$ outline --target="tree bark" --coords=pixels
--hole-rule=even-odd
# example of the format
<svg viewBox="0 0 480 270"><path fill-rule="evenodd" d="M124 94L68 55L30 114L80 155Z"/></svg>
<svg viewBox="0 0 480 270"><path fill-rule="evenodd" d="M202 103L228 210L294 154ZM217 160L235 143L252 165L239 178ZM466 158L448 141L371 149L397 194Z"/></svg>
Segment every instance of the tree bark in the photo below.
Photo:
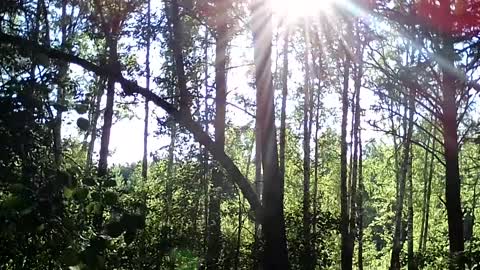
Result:
<svg viewBox="0 0 480 270"><path fill-rule="evenodd" d="M261 124L262 160L264 175L263 202L262 230L265 240L263 262L263 270L275 269L280 270L289 268L283 207L284 191L284 180L281 175L279 169L274 107L274 91L272 83L271 66L271 56L272 38L271 3L267 0L255 0L251 5L254 43L255 75L256 91L262 92L261 99L257 101L257 105L260 109L257 118Z"/></svg>
<svg viewBox="0 0 480 270"><path fill-rule="evenodd" d="M58 169L62 162L62 121L63 111L59 109L55 118L54 135L54 152L55 164ZM64 89L66 85L65 81L66 81L68 69L68 63L61 63L59 66L58 76L57 99L57 104L64 105L65 101L65 93ZM67 1L62 1L60 25L61 25L61 43L60 47L65 50L67 46L67 38L68 38L66 18L67 15L66 11ZM45 2L41 1L45 10L43 11L46 13L46 9ZM43 15L47 16L47 14Z"/></svg>
<svg viewBox="0 0 480 270"><path fill-rule="evenodd" d="M89 174L92 166L93 160L93 156L95 145L96 139L98 134L97 126L98 120L100 116L100 109L102 96L104 95L105 82L106 80L102 78L98 77L95 83L95 92L93 96L94 100L93 104L95 105L91 108L91 112L89 113L90 117L90 140L88 144L87 152L87 156L85 170L85 174Z"/></svg>
<svg viewBox="0 0 480 270"><path fill-rule="evenodd" d="M408 168L409 168L408 173L408 198L407 202L408 208L407 216L408 214L407 223L407 230L408 234L407 251L408 260L407 264L408 270L412 270L416 269L415 265L414 248L413 229L414 215L413 210L414 212L413 205L413 178L412 155L410 158Z"/></svg>
<svg viewBox="0 0 480 270"><path fill-rule="evenodd" d="M109 78L107 83L106 100L106 106L104 114L104 124L102 128L101 142L100 147L99 155L98 176L104 176L107 174L110 137L111 130L113 119L113 112L115 92L115 80ZM117 45L117 41L115 37L107 37L107 44L109 51L109 58L108 62L111 67L117 65L118 60Z"/></svg>
<svg viewBox="0 0 480 270"><path fill-rule="evenodd" d="M310 110L311 104L310 97L311 99L310 88L310 70L309 47L310 49L307 30L306 26L304 30L305 43L304 62L305 71L304 94L303 119L303 173L303 241L304 251L303 258L301 262L303 269L313 269L314 264L313 264L311 248L311 227L310 204L310 168L311 164L310 159Z"/></svg>
<svg viewBox="0 0 480 270"><path fill-rule="evenodd" d="M288 50L289 46L289 27L285 31L284 37L283 48L283 58L282 81L282 97L280 123L279 148L279 161L281 173L282 176L285 177L285 160L286 138L286 110L288 90L288 83L289 63L288 58L289 54Z"/></svg>
<svg viewBox="0 0 480 270"><path fill-rule="evenodd" d="M347 143L347 124L349 103L348 98L350 66L350 59L346 51L344 61L342 99L342 109L341 132L341 147L340 170L340 184L341 218L340 222L341 244L341 270L352 270L353 249L350 243L352 240L349 233L348 190L347 186L348 176L347 152L348 148Z"/></svg>
<svg viewBox="0 0 480 270"><path fill-rule="evenodd" d="M441 55L447 63L441 65L442 77L442 88L443 100L442 109L443 113L442 118L444 142L444 152L446 175L446 181L445 190L447 214L448 226L448 234L450 246L450 254L457 265L461 263L462 254L464 250L463 227L463 217L461 205L460 182L458 148L456 91L455 78L455 74L452 74L451 67L455 66L453 61L454 52L453 41L449 38L445 38Z"/></svg>
<svg viewBox="0 0 480 270"><path fill-rule="evenodd" d="M422 212L421 227L419 241L418 249L421 253L423 250L423 242L424 234L425 222L426 208L427 194L429 167L429 151L425 149L425 153L423 163L424 164L423 169L423 199ZM435 140L431 137L427 137L426 143L426 147L428 150L431 146L430 143Z"/></svg>
<svg viewBox="0 0 480 270"><path fill-rule="evenodd" d="M401 169L399 177L399 188L398 195L396 203L395 220L395 226L393 238L393 245L391 255L390 270L399 270L401 267L400 257L401 247L402 249L401 241L403 208L404 202L406 181L407 181L410 159L411 149L411 145L413 130L414 107L415 97L414 92L411 88L410 93L408 97L408 111L409 115L407 121L407 129L405 133L405 137L403 141L403 145Z"/></svg>
<svg viewBox="0 0 480 270"><path fill-rule="evenodd" d="M363 197L365 190L363 179L363 149L361 137L361 131L359 128L358 135L359 154L358 169L358 188L359 188L357 205L358 204L358 243L358 269L363 270L363 215L364 211L363 206Z"/></svg>
<svg viewBox="0 0 480 270"><path fill-rule="evenodd" d="M215 101L216 111L214 123L215 129L215 141L220 151L225 151L225 124L227 83L226 78L226 53L228 42L228 33L226 13L227 13L226 1L217 1L215 4L216 14L215 25L216 31L215 42L216 46L215 65L215 73L216 95ZM221 189L223 181L223 174L219 167L213 171L212 188L210 192L209 205L208 240L207 255L207 269L219 269L219 260L222 248L221 225L220 205L221 203Z"/></svg>
<svg viewBox="0 0 480 270"><path fill-rule="evenodd" d="M144 182L146 182L148 175L148 135L149 113L149 101L145 99L145 102L144 113L145 111L144 120L143 148L142 169L142 177ZM150 0L149 0L147 4L147 33L146 56L146 88L148 92L150 89L150 55L151 33L151 4Z"/></svg>

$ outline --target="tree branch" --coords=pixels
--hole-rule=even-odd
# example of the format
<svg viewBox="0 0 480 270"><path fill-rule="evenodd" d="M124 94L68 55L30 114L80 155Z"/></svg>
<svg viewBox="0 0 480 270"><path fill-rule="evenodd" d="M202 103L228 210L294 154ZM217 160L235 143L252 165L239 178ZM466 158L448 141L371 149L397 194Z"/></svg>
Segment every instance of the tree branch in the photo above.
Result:
<svg viewBox="0 0 480 270"><path fill-rule="evenodd" d="M23 50L20 51L32 52L39 54L44 54L48 57L75 64L99 76L104 76L114 80L121 85L126 95L140 94L145 98L161 108L171 115L174 120L191 132L197 141L206 147L213 157L216 160L223 166L233 181L240 189L255 213L257 219L261 218L263 208L253 188L247 178L241 172L230 157L223 151L221 151L215 142L205 133L200 125L193 120L189 114L177 110L173 105L154 93L140 86L135 82L127 79L122 75L120 70L109 67L101 67L80 57L71 54L65 53L59 50L37 44L21 37L0 33L0 44L8 44Z"/></svg>

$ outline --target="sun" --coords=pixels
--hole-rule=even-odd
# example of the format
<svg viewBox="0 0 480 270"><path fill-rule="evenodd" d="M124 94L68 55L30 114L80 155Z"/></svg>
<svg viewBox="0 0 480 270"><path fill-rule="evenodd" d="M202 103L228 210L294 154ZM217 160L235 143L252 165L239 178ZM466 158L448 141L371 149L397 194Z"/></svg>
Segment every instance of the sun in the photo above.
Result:
<svg viewBox="0 0 480 270"><path fill-rule="evenodd" d="M272 6L274 13L281 18L285 19L288 22L296 22L300 19L320 16L321 14L331 10L331 5L334 0L272 0Z"/></svg>

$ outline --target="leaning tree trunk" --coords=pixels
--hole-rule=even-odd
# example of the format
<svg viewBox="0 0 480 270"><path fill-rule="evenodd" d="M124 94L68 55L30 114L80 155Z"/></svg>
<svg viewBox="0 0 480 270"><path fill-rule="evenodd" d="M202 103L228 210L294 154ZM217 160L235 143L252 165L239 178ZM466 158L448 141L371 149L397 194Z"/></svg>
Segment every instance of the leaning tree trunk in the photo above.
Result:
<svg viewBox="0 0 480 270"><path fill-rule="evenodd" d="M270 1L266 0L255 0L252 4L252 21L254 41L255 77L256 91L262 92L257 104L260 113L256 116L261 128L262 162L264 174L263 201L262 231L264 236L265 243L264 247L263 266L263 270L278 269L276 270L289 269L284 214L283 208L284 190L284 180L281 175L279 169L274 106L274 91L272 83L271 66L272 26Z"/></svg>
<svg viewBox="0 0 480 270"><path fill-rule="evenodd" d="M215 72L216 96L215 101L216 111L214 123L215 129L215 141L220 151L225 151L225 131L226 97L227 86L226 75L226 53L228 41L227 34L228 36L227 19L226 20L227 7L224 1L216 1L215 6L217 15L215 24L216 30L215 43L216 41ZM223 173L219 168L214 170L213 175L212 188L210 192L209 205L209 219L208 226L207 255L206 259L207 269L219 269L219 260L222 246L221 231L220 199L223 180Z"/></svg>

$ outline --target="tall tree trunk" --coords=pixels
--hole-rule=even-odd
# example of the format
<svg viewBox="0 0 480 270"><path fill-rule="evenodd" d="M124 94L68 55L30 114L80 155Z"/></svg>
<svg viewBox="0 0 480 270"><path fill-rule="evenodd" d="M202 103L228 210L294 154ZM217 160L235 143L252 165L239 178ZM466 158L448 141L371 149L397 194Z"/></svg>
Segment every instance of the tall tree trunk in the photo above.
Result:
<svg viewBox="0 0 480 270"><path fill-rule="evenodd" d="M234 264L234 268L235 270L239 269L240 261L240 257L241 239L243 224L243 208L245 204L245 197L241 196L239 191L238 197L239 195L239 205L238 220L237 241L236 251ZM251 145L250 150L248 153L246 169L245 175L248 180L250 173L251 158L254 148L254 140L253 140Z"/></svg>
<svg viewBox="0 0 480 270"><path fill-rule="evenodd" d="M288 58L289 54L288 50L289 46L289 27L285 31L284 37L283 48L283 58L282 81L282 98L281 113L280 124L279 147L279 161L281 173L282 176L285 177L285 160L286 138L286 110L288 90L288 83L289 63Z"/></svg>
<svg viewBox="0 0 480 270"><path fill-rule="evenodd" d="M227 13L226 1L218 1L215 3L216 15L217 13L215 25L216 29L215 43L216 41L215 70L216 96L215 101L216 111L214 123L215 129L215 141L219 150L224 152L225 148L225 135L226 93L227 89L226 72L226 51L228 43L228 33L226 13ZM208 243L207 252L207 269L219 269L219 260L222 247L221 230L221 217L220 213L221 195L221 189L223 181L223 174L219 167L213 171L213 175L212 188L210 192L209 205Z"/></svg>
<svg viewBox="0 0 480 270"><path fill-rule="evenodd" d="M256 117L255 122L255 189L258 196L260 200L262 200L263 186L262 163L262 125L260 121L260 118ZM254 243L252 249L253 265L252 269L259 269L262 265L260 253L260 240L262 236L262 228L261 221L255 219L254 238ZM257 90L256 93L256 98L257 102L262 100L262 92ZM256 116L261 115L262 110L257 104L256 109ZM282 135L279 136L282 138Z"/></svg>
<svg viewBox="0 0 480 270"><path fill-rule="evenodd" d="M347 153L348 149L347 142L347 130L348 108L349 104L348 97L349 84L350 62L349 56L345 55L344 66L342 98L342 110L341 133L341 148L340 173L341 211L341 222L340 226L341 236L341 258L342 270L348 270L352 269L353 250L350 244L351 240L349 230L349 223L348 190L348 174Z"/></svg>
<svg viewBox="0 0 480 270"><path fill-rule="evenodd" d="M427 191L428 184L429 164L429 150L427 149L432 149L430 143L435 140L429 136L428 138L427 136L426 147L427 148L425 151L423 166L423 198L422 213L421 226L418 249L420 253L421 252L423 251L423 240L424 236L425 220L426 211ZM432 129L435 130L434 126Z"/></svg>
<svg viewBox="0 0 480 270"><path fill-rule="evenodd" d="M398 195L396 203L395 220L395 226L393 238L393 245L391 255L390 270L399 270L401 267L400 257L401 247L402 249L401 241L402 221L405 190L406 183L408 175L407 175L409 168L411 149L411 142L413 131L414 105L414 92L411 88L411 92L408 97L408 111L409 115L407 121L408 121L407 126L408 125L403 142L403 145L401 169L399 177L399 188Z"/></svg>
<svg viewBox="0 0 480 270"><path fill-rule="evenodd" d="M348 148L347 143L347 125L349 101L348 98L350 66L350 59L346 51L344 61L342 99L342 109L341 132L341 148L340 171L340 184L341 218L340 222L341 244L341 270L352 270L353 249L350 243L353 240L350 238L349 227L348 188L347 189L348 175L347 152Z"/></svg>
<svg viewBox="0 0 480 270"><path fill-rule="evenodd" d="M149 112L149 101L146 98L145 101L144 113L145 111L144 120L143 148L142 169L142 177L145 183L148 175L148 134ZM147 33L146 56L146 87L147 91L150 91L150 55L151 33L151 1L149 0L147 3Z"/></svg>
<svg viewBox="0 0 480 270"><path fill-rule="evenodd" d="M363 197L365 190L363 179L363 149L361 137L361 129L359 129L358 134L359 155L358 168L358 198L357 202L358 212L358 220L357 224L358 230L358 269L363 270L363 216L364 212L363 205Z"/></svg>
<svg viewBox="0 0 480 270"><path fill-rule="evenodd" d="M203 161L203 180L204 203L204 228L203 251L206 258L206 253L208 237L208 206L209 176L209 157L207 149L204 146L202 155ZM209 77L209 64L208 59L209 37L209 32L207 28L205 30L204 44L205 68L204 66L205 77L204 81L205 93L204 101L205 105L204 118L204 129L207 135L209 133L209 126L210 108L208 104L208 100L210 95L208 79Z"/></svg>
<svg viewBox="0 0 480 270"><path fill-rule="evenodd" d="M62 159L62 121L63 111L59 109L55 118L54 135L54 152L55 164L58 169L61 165ZM68 63L62 63L59 65L58 78L59 83L57 90L57 98L56 103L65 106L65 91L68 68ZM68 36L67 29L67 18L66 20L67 13L66 11L67 1L63 0L62 3L60 24L61 26L61 47L64 51L67 46L67 40ZM44 4L45 13L46 11L45 1L40 1ZM51 44L46 44L49 46ZM47 16L47 14L44 15Z"/></svg>
<svg viewBox="0 0 480 270"><path fill-rule="evenodd" d="M430 166L429 171L427 189L426 205L425 216L424 235L423 240L422 251L425 251L426 249L428 238L429 220L430 206L431 194L433 177L434 167L434 154L432 153L430 157L429 166ZM432 151L435 151L436 140L433 140L432 147ZM435 137L435 132L434 135Z"/></svg>
<svg viewBox="0 0 480 270"><path fill-rule="evenodd" d="M107 84L107 91L106 106L104 114L104 124L102 128L102 132L100 150L99 155L98 176L104 176L107 174L108 166L109 144L110 142L111 129L113 120L113 112L115 92L115 83L114 79L109 78ZM109 64L113 67L118 63L117 42L116 37L111 36L107 36L107 44L109 51Z"/></svg>
<svg viewBox="0 0 480 270"><path fill-rule="evenodd" d="M463 227L463 217L461 205L459 165L458 148L456 91L455 78L455 74L452 74L451 67L454 67L454 52L453 41L449 38L445 38L441 55L447 63L441 65L442 75L442 86L443 102L442 107L443 113L442 118L444 142L444 150L446 183L445 188L448 228L448 234L450 246L450 253L455 262L461 264L462 254L464 250ZM442 5L448 6L448 10L450 10L449 4L444 1Z"/></svg>
<svg viewBox="0 0 480 270"><path fill-rule="evenodd" d="M289 269L284 214L283 208L284 190L284 180L281 175L279 169L274 107L274 91L272 83L271 66L271 58L272 36L271 3L267 0L255 0L252 4L252 20L254 43L255 75L256 91L262 92L261 99L256 102L260 110L256 117L259 121L261 125L262 157L262 162L264 174L263 203L262 229L265 240L263 262L263 269L266 270L274 269L278 270Z"/></svg>
<svg viewBox="0 0 480 270"><path fill-rule="evenodd" d="M98 131L97 126L98 120L100 116L100 112L101 100L103 96L104 92L105 84L106 80L102 78L98 77L95 83L94 92L95 90L94 96L93 94L94 101L92 102L93 106L90 113L90 140L88 144L87 152L87 156L85 170L85 174L89 174L92 166L94 149Z"/></svg>
<svg viewBox="0 0 480 270"><path fill-rule="evenodd" d="M320 95L321 87L320 89L320 82L319 85L317 96L315 120L315 131L314 140L315 144L314 153L314 177L313 196L313 200L312 202L313 206L312 229L312 233L313 239L317 239L317 233L316 229L317 225L317 218L319 211L320 206L318 203L319 199L318 192L318 183L319 175L318 171L319 163L319 132L320 128L319 124L320 112ZM316 246L317 241L313 240L312 243L313 247L312 248L313 258L314 264L317 260L317 244Z"/></svg>
<svg viewBox="0 0 480 270"><path fill-rule="evenodd" d="M351 178L350 193L350 209L349 232L351 241L349 243L350 246L349 249L354 250L356 235L356 230L355 226L357 221L357 204L358 200L357 196L358 180L358 161L359 141L360 119L361 106L360 105L361 84L362 74L362 63L355 63L354 76L354 94L352 108L352 117L353 121L352 128L352 132L353 136L352 141L352 149L353 147L352 156Z"/></svg>
<svg viewBox="0 0 480 270"><path fill-rule="evenodd" d="M310 202L310 149L310 109L311 105L310 96L310 67L308 29L304 28L305 46L304 59L305 71L304 94L303 123L303 152L304 156L303 161L303 242L304 250L303 259L301 263L303 269L313 269L313 261L311 257L311 231Z"/></svg>
<svg viewBox="0 0 480 270"><path fill-rule="evenodd" d="M414 218L413 214L413 176L412 157L410 154L410 158L408 168L409 168L408 173L408 198L407 202L408 208L407 229L408 235L407 239L408 239L407 245L408 263L407 261L408 270L412 270L416 269L415 265L414 250L413 227Z"/></svg>

